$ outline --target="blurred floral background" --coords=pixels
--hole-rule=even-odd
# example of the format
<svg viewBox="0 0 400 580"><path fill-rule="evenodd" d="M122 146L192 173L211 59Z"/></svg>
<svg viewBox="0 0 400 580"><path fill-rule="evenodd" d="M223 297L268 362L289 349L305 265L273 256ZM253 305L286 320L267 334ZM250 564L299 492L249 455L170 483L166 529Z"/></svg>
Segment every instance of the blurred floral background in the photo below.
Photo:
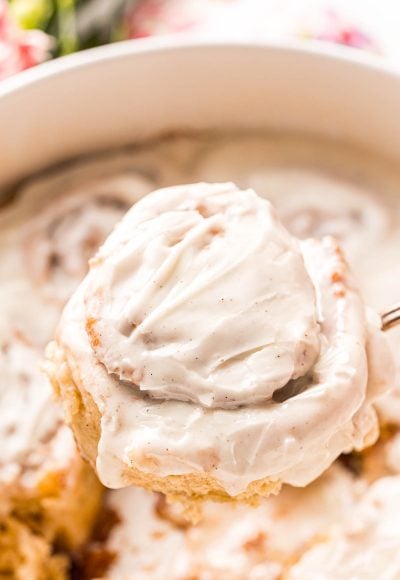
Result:
<svg viewBox="0 0 400 580"><path fill-rule="evenodd" d="M372 51L400 64L400 2L396 0L0 0L0 80L48 59L116 41L158 35L187 33L185 34L272 39L311 38Z"/></svg>

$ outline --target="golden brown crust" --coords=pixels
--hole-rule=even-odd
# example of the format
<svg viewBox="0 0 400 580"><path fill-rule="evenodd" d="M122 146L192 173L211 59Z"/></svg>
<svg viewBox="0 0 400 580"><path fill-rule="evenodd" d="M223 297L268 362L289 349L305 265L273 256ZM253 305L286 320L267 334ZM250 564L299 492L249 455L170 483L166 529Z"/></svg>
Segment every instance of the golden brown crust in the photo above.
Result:
<svg viewBox="0 0 400 580"><path fill-rule="evenodd" d="M48 541L56 544L66 550L73 550L78 548L86 542L89 536L101 505L103 489L91 467L85 463L77 456L73 465L69 465L69 472L63 471L49 472L39 483L38 487L30 493L19 493L17 488L14 495L10 497L11 511L12 516L25 524L34 532L42 536Z"/></svg>
<svg viewBox="0 0 400 580"><path fill-rule="evenodd" d="M245 491L234 497L230 495L212 475L195 473L165 476L158 476L138 469L132 466L123 474L127 485L134 485L165 494L169 501L177 501L183 504L187 509L187 515L196 520L198 516L198 506L204 501L210 500L222 502L246 503L253 506L258 505L262 498L279 491L282 483L266 479L262 479L250 483ZM91 395L84 389L76 366L72 366L73 357L60 346L52 342L47 351L47 355L50 360L46 368L55 391L59 395L63 402L67 420L73 430L78 445L84 457L88 459L92 465L96 465L97 447L100 435L100 423L101 415Z"/></svg>
<svg viewBox="0 0 400 580"><path fill-rule="evenodd" d="M386 450L387 446L399 432L399 428L397 426L389 425L381 426L380 438L375 444L359 453L362 469L361 473L364 480L371 484L378 479L395 474L394 472L390 467L387 460Z"/></svg>
<svg viewBox="0 0 400 580"><path fill-rule="evenodd" d="M0 483L0 501L3 507L2 512L30 529L35 536L39 536L46 542L56 545L61 549L68 551L76 550L86 542L91 533L93 525L101 506L103 489L90 465L83 460L73 444L69 430L60 417L51 435L49 447L37 455L40 468L28 473L25 464L21 463L21 476Z"/></svg>
<svg viewBox="0 0 400 580"><path fill-rule="evenodd" d="M45 368L57 397L61 398L67 423L72 427L76 442L84 458L94 466L97 453L97 448L100 435L100 425L101 415L91 395L83 388L77 367L72 368L68 361L72 359L53 342L48 345L46 353L48 360Z"/></svg>
<svg viewBox="0 0 400 580"><path fill-rule="evenodd" d="M67 578L67 573L68 563L66 557L62 555L53 555L50 546L45 539L32 533L28 527L11 517L0 517L0 577L18 580L34 579L37 580L63 580Z"/></svg>

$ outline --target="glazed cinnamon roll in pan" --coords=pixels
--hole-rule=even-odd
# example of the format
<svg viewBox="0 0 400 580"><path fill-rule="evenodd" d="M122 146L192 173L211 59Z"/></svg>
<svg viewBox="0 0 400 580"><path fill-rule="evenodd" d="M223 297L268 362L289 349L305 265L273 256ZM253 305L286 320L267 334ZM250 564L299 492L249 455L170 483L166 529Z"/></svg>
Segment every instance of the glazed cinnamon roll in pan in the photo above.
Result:
<svg viewBox="0 0 400 580"><path fill-rule="evenodd" d="M181 506L167 503L162 495L133 487L109 492L93 539L80 556L78 568L82 580L105 577L109 580L169 578L181 580L185 578L227 578L231 580L256 579L280 580L284 572L318 539L343 520L356 503L359 493L358 484L346 469L337 462L320 478L305 488L285 487L279 495L271 497L256 508L228 503L205 503L202 518L196 526L192 526L181 514Z"/></svg>
<svg viewBox="0 0 400 580"><path fill-rule="evenodd" d="M0 329L0 439L2 452L0 459L0 492L1 514L4 518L4 532L15 558L7 557L6 538L0 548L1 554L15 577L39 578L39 572L29 573L18 560L18 553L30 563L30 545L33 559L37 551L38 567L51 561L54 546L67 552L81 547L88 537L100 506L103 489L91 467L80 457L71 431L64 421L62 410L55 400L50 383L42 370L43 346L51 337L64 304L87 271L89 256L94 253L119 219L135 200L153 187L153 183L132 171L95 180L92 172L84 165L79 167L79 180L74 175L75 168L44 177L24 186L11 203L2 210L0 217L0 298L1 306ZM49 574L49 578L62 578L67 569L66 557L59 573ZM0 573L6 566L0 556ZM19 545L26 542L26 551Z"/></svg>

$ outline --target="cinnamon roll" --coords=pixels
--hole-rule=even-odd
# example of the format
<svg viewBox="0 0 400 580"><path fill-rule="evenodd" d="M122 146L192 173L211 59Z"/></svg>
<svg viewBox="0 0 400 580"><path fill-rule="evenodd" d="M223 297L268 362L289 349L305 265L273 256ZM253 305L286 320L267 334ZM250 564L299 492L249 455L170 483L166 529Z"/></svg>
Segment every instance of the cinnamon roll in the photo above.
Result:
<svg viewBox="0 0 400 580"><path fill-rule="evenodd" d="M0 577L5 579L22 580L33 579L64 580L68 578L67 572L68 566L67 558L60 554L53 554L51 547L44 538L34 534L27 526L11 517L5 517L0 514Z"/></svg>
<svg viewBox="0 0 400 580"><path fill-rule="evenodd" d="M373 484L349 516L338 528L331 530L326 539L316 543L310 550L306 551L298 563L284 576L285 580L321 579L326 580L346 580L350 578L366 580L374 580L378 578L393 579L400 578L400 558L399 554L400 538L400 530L398 518L398 509L400 509L400 496L399 492L400 476L392 476L380 479Z"/></svg>
<svg viewBox="0 0 400 580"><path fill-rule="evenodd" d="M152 189L151 185L147 180L133 176L129 177L112 178L93 183L54 200L27 224L23 239L26 267L33 283L44 293L45 297L64 304L86 274L88 262L111 231L115 224L138 198Z"/></svg>
<svg viewBox="0 0 400 580"><path fill-rule="evenodd" d="M51 336L64 303L86 272L88 260L121 216L134 201L153 187L151 180L125 168L125 170L101 176L104 166L110 165L109 161L93 167L87 162L36 180L23 186L14 200L0 213L0 298L1 306L0 329L0 438L2 453L0 459L0 499L6 516L22 523L50 547L54 544L68 551L77 549L87 540L100 506L103 489L92 469L80 456L69 427L65 423L59 406L54 400L52 390L46 375L39 370L43 357L42 349Z"/></svg>
<svg viewBox="0 0 400 580"><path fill-rule="evenodd" d="M0 467L0 486L1 512L23 523L34 532L50 542L54 541L66 548L76 548L86 540L100 504L102 489L90 467L79 456L70 430L64 422L60 408L53 399L51 386L46 377L39 369L41 353L35 349L20 335L0 339L0 440L1 444Z"/></svg>
<svg viewBox="0 0 400 580"><path fill-rule="evenodd" d="M90 272L65 308L55 342L49 349L49 373L64 402L68 417L84 455L95 465L101 481L108 487L117 488L133 484L164 492L170 497L189 503L209 499L255 502L261 496L279 491L282 482L303 487L322 474L340 453L373 444L379 431L373 403L391 384L393 364L378 322L365 309L337 243L332 239L296 241L279 222L271 205L250 190L240 191L232 183L187 185L161 190L145 197L131 209L91 262Z"/></svg>
<svg viewBox="0 0 400 580"><path fill-rule="evenodd" d="M374 250L384 243L393 225L387 199L383 201L379 193L382 177L376 159L371 159L364 153L356 152L346 145L306 140L302 137L276 135L268 139L252 135L241 139L221 141L207 148L198 161L193 177L208 181L223 181L229 177L244 188L251 187L274 204L280 218L291 234L300 239L332 235L351 258L352 264L369 257ZM390 175L386 175L385 189L389 195L394 186L390 181ZM367 165L370 174L363 184L363 173Z"/></svg>
<svg viewBox="0 0 400 580"><path fill-rule="evenodd" d="M21 331L35 346L42 347L51 339L65 302L86 273L88 260L112 229L115 223L136 200L154 188L153 181L135 171L126 171L101 177L103 166L98 161L94 164L81 164L52 176L46 176L22 187L14 201L0 212L0 299L1 303L0 332L7 334L11 328Z"/></svg>

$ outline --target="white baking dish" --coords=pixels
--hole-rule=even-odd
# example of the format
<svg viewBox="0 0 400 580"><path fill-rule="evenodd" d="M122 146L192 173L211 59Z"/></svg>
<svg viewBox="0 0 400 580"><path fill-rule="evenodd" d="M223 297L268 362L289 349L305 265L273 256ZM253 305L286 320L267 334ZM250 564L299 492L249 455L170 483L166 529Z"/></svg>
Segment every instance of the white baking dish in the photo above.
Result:
<svg viewBox="0 0 400 580"><path fill-rule="evenodd" d="M191 41L181 39L155 39L120 43L84 52L39 66L0 84L0 187L65 158L130 142L172 129L192 129L245 127L272 128L310 132L337 137L362 144L388 155L400 156L400 77L380 59L357 51L308 42L300 45L276 45L243 42Z"/></svg>

